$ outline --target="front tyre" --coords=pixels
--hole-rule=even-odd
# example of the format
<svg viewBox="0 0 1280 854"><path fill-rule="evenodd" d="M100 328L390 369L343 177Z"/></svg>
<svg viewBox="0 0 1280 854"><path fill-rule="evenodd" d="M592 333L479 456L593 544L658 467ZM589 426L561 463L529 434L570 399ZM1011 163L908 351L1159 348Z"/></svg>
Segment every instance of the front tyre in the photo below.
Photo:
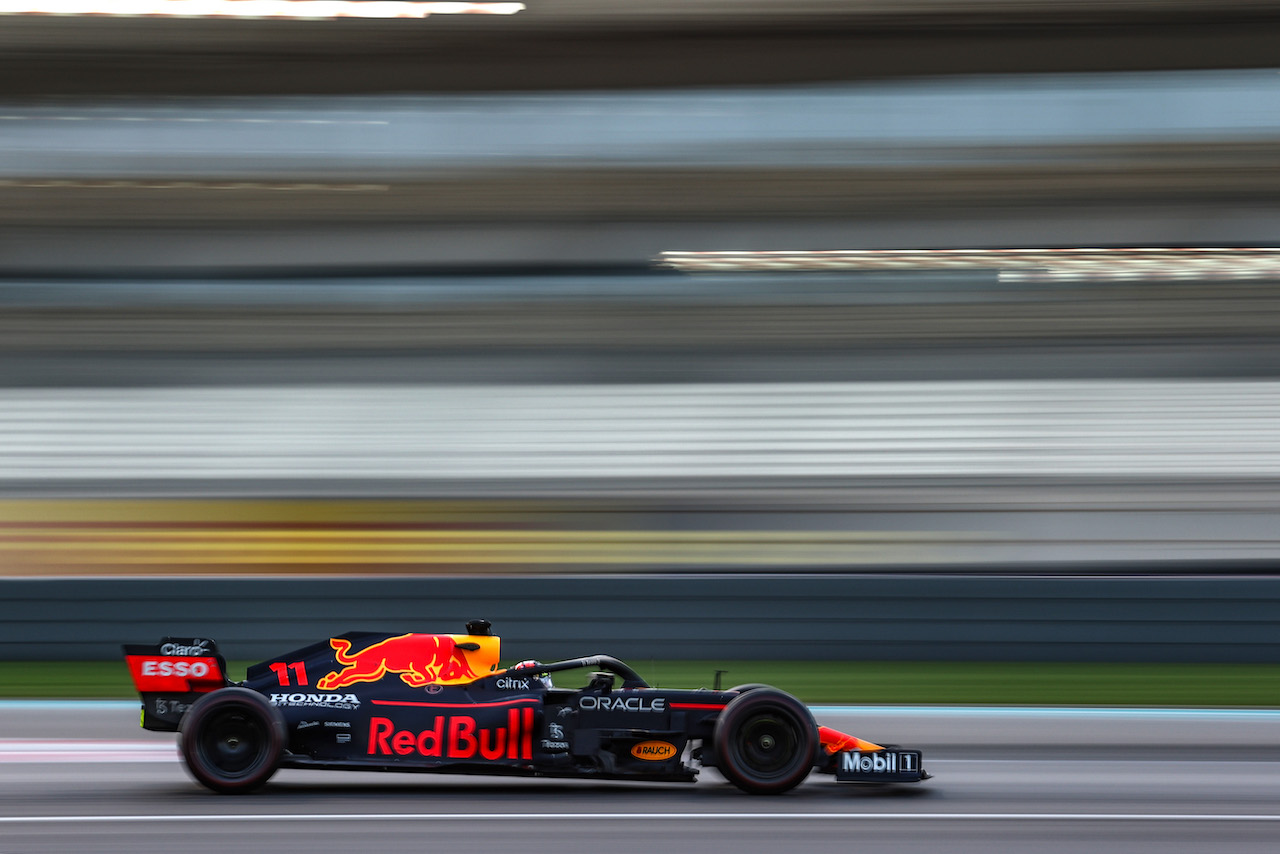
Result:
<svg viewBox="0 0 1280 854"><path fill-rule="evenodd" d="M716 721L712 741L717 769L734 785L750 794L778 794L796 787L807 777L815 764L819 741L816 725L808 709L794 697L775 688L754 688L740 694L728 703Z"/></svg>
<svg viewBox="0 0 1280 854"><path fill-rule="evenodd" d="M183 718L180 748L189 773L199 782L215 792L230 794L246 793L261 787L276 771L286 743L286 730L282 714L260 694L246 688L232 687L218 690L201 697Z"/></svg>

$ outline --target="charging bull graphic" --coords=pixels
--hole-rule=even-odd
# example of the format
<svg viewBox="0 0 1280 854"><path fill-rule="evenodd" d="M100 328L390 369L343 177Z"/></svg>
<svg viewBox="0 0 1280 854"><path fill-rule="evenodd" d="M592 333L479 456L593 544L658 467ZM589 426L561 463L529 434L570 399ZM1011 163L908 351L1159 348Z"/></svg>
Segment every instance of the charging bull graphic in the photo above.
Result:
<svg viewBox="0 0 1280 854"><path fill-rule="evenodd" d="M479 677L466 657L465 651L480 649L476 643L458 643L452 636L409 633L379 641L355 653L351 653L351 641L343 638L329 639L337 661L344 668L328 674L315 683L320 690L335 690L359 683L377 681L388 673L398 674L404 682L413 687L420 687L430 684L455 684L471 682Z"/></svg>

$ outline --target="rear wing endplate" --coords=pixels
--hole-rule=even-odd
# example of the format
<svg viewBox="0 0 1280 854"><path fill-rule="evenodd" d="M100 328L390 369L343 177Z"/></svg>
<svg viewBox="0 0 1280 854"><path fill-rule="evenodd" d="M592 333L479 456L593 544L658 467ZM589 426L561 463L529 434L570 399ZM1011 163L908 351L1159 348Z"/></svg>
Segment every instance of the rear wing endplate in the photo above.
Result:
<svg viewBox="0 0 1280 854"><path fill-rule="evenodd" d="M210 639L166 637L156 644L123 646L125 659L135 686L142 699L142 727L166 732L177 730L182 716L201 694L216 690L230 684L226 676L226 663L215 642Z"/></svg>

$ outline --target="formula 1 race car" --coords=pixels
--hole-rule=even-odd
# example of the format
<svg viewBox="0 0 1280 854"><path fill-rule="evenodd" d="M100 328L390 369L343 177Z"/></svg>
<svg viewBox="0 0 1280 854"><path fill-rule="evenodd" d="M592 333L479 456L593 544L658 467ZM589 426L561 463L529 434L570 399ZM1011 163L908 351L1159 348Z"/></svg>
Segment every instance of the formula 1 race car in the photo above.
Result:
<svg viewBox="0 0 1280 854"><path fill-rule="evenodd" d="M216 792L237 793L258 789L281 767L428 772L693 782L700 767L715 767L729 781L748 793L775 794L793 789L815 769L842 782L907 783L927 779L919 751L877 745L816 724L808 708L787 693L759 684L720 690L652 689L632 668L614 657L599 655L551 663L527 662L507 669L499 668L499 641L486 621L476 620L461 635L348 633L249 667L243 683L229 682L224 659L211 639L167 638L155 645L125 645L125 657L142 700L142 728L180 733L181 754L192 777ZM595 669L584 688L556 688L551 674Z"/></svg>

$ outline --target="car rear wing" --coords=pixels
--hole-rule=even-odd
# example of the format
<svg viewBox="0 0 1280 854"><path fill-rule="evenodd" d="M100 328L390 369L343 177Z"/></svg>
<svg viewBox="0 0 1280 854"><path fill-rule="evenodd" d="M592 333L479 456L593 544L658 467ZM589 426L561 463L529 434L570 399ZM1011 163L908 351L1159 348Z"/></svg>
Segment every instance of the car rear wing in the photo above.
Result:
<svg viewBox="0 0 1280 854"><path fill-rule="evenodd" d="M142 645L123 645L123 652L135 686L142 699L141 726L147 730L176 731L183 715L201 694L216 690L231 684L226 675L226 663L214 641L208 639L165 637L158 644Z"/></svg>

